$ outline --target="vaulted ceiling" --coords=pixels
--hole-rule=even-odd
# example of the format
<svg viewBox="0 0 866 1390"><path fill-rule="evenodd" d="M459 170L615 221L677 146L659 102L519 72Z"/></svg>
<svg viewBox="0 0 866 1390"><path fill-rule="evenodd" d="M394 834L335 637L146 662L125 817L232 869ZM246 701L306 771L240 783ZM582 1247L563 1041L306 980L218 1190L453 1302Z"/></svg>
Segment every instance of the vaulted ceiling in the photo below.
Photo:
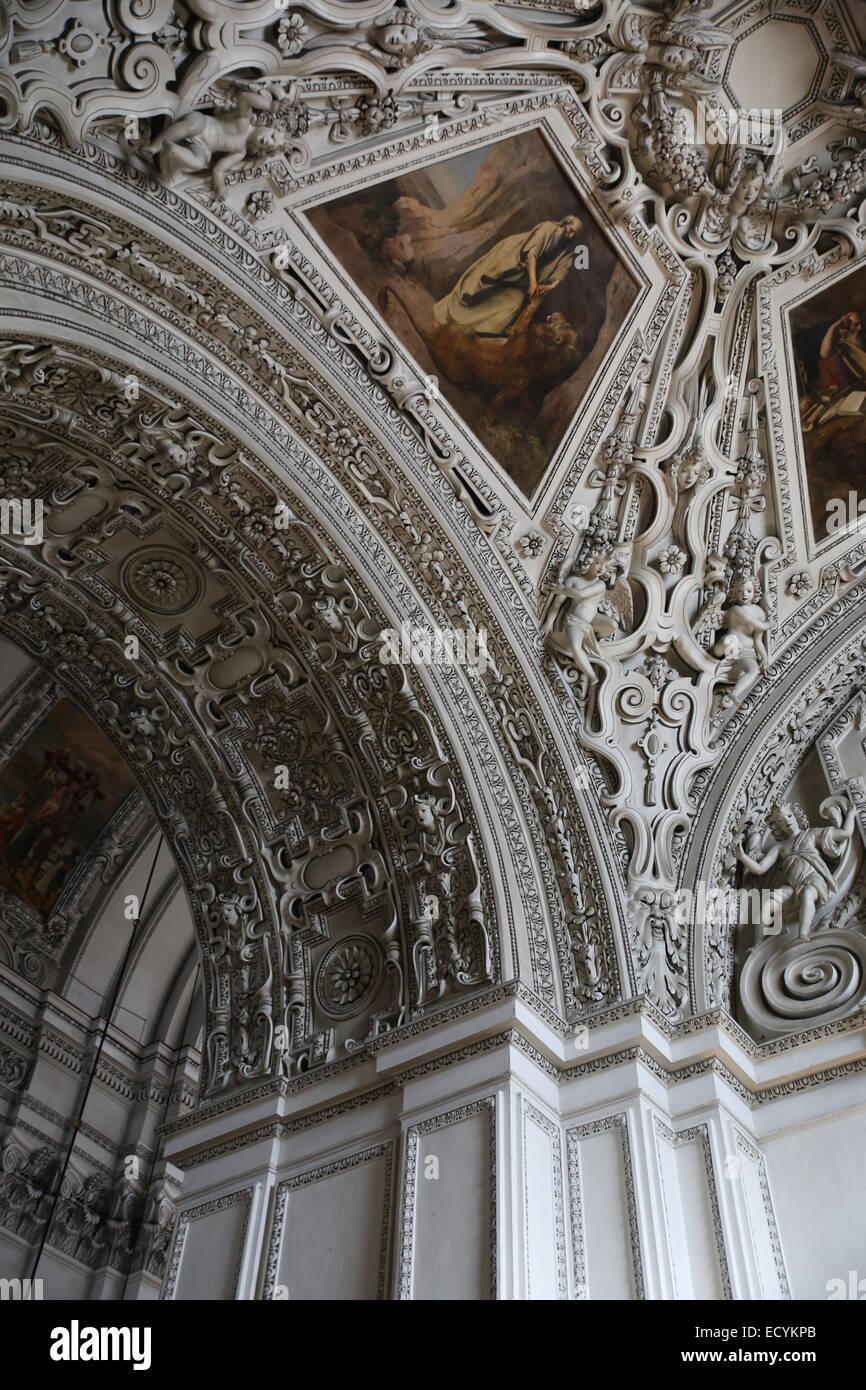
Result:
<svg viewBox="0 0 866 1390"><path fill-rule="evenodd" d="M672 1021L729 1007L761 1038L851 1010L864 994L862 843L853 840L813 942L769 938L741 991L743 956L755 937L732 909L702 914L697 891L744 886L735 847L767 848L774 802L793 798L812 827L863 812L862 683L866 656L861 399L857 333L826 335L863 296L866 69L857 17L842 0L560 4L228 3L62 4L19 7L1 30L0 417L3 497L43 505L39 534L0 536L0 628L104 732L148 799L188 896L206 977L205 1089L323 1067L423 1017L508 986L565 1022L640 994ZM569 215L582 223L543 314L516 356L494 346L483 361L458 320L455 282L478 256ZM404 626L468 634L486 659L454 665L383 658L382 632ZM722 139L725 111L768 104L768 125ZM801 984L823 957L835 951L820 998Z"/></svg>

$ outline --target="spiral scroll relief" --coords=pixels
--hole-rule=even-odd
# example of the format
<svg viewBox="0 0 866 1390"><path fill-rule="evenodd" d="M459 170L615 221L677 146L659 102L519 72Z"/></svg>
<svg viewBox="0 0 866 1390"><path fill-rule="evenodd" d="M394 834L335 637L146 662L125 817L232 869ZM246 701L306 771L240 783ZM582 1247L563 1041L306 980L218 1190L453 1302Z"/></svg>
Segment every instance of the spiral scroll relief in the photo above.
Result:
<svg viewBox="0 0 866 1390"><path fill-rule="evenodd" d="M740 979L740 993L743 1007L751 1023L765 1034L772 1037L840 1018L853 1011L866 997L866 936L854 930L833 930L805 939L786 937L767 938L754 948L746 960Z"/></svg>

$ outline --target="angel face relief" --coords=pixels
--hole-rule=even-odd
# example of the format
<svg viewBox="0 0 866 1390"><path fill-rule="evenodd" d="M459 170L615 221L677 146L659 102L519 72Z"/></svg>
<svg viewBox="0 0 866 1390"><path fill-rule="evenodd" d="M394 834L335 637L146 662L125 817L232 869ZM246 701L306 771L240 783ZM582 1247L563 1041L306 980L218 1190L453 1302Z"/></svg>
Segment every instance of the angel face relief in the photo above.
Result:
<svg viewBox="0 0 866 1390"><path fill-rule="evenodd" d="M446 159L310 210L309 221L419 364L421 374L434 377L443 395L526 496L537 487L638 290L636 285L602 237L588 209L565 178L540 133L533 131Z"/></svg>

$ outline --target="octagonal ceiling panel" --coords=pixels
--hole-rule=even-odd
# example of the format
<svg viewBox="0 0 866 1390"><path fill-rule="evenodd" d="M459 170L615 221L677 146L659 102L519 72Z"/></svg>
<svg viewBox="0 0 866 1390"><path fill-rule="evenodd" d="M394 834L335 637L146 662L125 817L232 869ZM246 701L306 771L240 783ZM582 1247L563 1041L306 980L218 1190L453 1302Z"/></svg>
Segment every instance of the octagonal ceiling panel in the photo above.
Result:
<svg viewBox="0 0 866 1390"><path fill-rule="evenodd" d="M538 131L529 131L435 162L309 209L307 215L316 232L419 365L433 395L439 392L527 498L537 489L639 290L634 279L618 258ZM529 277L533 253L541 293L530 300ZM568 217L580 219L575 236L562 223Z"/></svg>
<svg viewBox="0 0 866 1390"><path fill-rule="evenodd" d="M732 48L726 74L726 91L739 109L779 109L788 114L808 98L821 68L824 56L816 40L816 36L810 24L788 18L777 18L760 22L742 34ZM786 55L784 65L778 61L781 51Z"/></svg>

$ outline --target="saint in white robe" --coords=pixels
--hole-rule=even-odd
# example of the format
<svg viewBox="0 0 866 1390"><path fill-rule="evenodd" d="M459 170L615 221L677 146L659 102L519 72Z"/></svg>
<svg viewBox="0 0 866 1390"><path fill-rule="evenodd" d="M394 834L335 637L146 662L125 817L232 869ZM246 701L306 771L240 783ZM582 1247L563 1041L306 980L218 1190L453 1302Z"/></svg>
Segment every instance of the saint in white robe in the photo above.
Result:
<svg viewBox="0 0 866 1390"><path fill-rule="evenodd" d="M515 234L497 243L465 271L450 294L435 304L434 317L437 323L458 323L478 334L488 336L507 336L515 321L527 303L529 284L527 260L531 252L535 252L538 284L558 284L565 278L572 264L574 239L557 222L546 221L538 224L529 232Z"/></svg>

